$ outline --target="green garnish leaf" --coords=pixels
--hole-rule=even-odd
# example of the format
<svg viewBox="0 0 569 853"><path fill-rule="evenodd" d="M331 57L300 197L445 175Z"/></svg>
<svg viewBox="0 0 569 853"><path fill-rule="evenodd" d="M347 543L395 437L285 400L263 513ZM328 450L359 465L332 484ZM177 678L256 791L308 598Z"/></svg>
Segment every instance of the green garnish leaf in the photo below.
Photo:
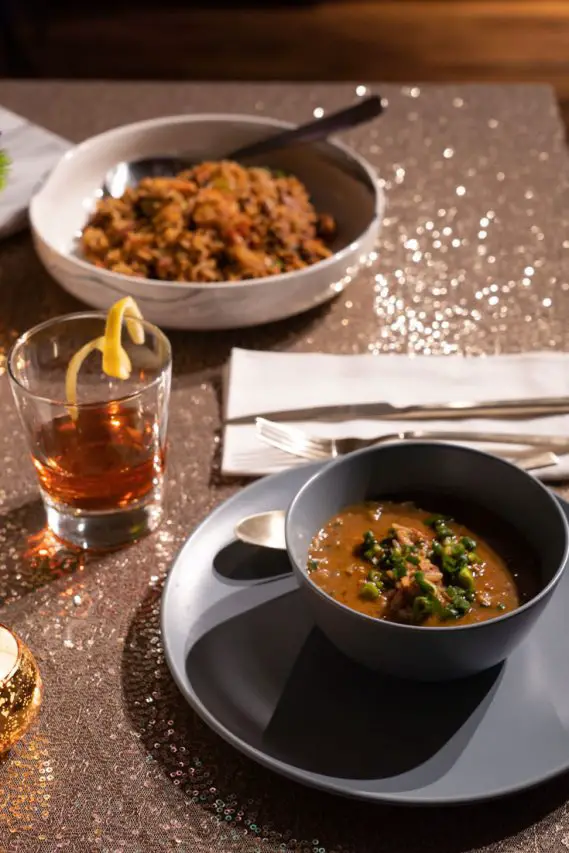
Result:
<svg viewBox="0 0 569 853"><path fill-rule="evenodd" d="M414 578L422 593L429 596L436 596L436 589L434 585L429 581L425 578L424 572L418 571L414 573Z"/></svg>
<svg viewBox="0 0 569 853"><path fill-rule="evenodd" d="M416 621L422 621L430 615L433 611L433 601L429 597L423 596L418 596L414 599L413 606L413 616Z"/></svg>
<svg viewBox="0 0 569 853"><path fill-rule="evenodd" d="M458 582L463 589L469 592L474 591L474 578L469 568L464 567L459 570L457 578Z"/></svg>
<svg viewBox="0 0 569 853"><path fill-rule="evenodd" d="M5 151L0 150L0 189L4 188L7 182L8 173L11 163L10 159Z"/></svg>
<svg viewBox="0 0 569 853"><path fill-rule="evenodd" d="M443 554L443 546L439 541L435 540L432 543L432 548L431 559L435 559L437 557L441 557Z"/></svg>
<svg viewBox="0 0 569 853"><path fill-rule="evenodd" d="M450 603L445 609L445 614L447 618L458 618L470 611L471 603L466 592L462 588L454 586L448 586L445 591Z"/></svg>
<svg viewBox="0 0 569 853"><path fill-rule="evenodd" d="M355 548L355 554L375 566L379 566L383 557L383 551L382 544L377 541L372 531L368 530L363 535L363 543Z"/></svg>
<svg viewBox="0 0 569 853"><path fill-rule="evenodd" d="M365 582L360 589L359 594L360 597L366 600L374 600L378 598L380 594L380 590L376 584L371 582Z"/></svg>
<svg viewBox="0 0 569 853"><path fill-rule="evenodd" d="M451 519L441 514L433 514L424 520L424 524L428 527L435 528L436 526L446 522L451 521Z"/></svg>

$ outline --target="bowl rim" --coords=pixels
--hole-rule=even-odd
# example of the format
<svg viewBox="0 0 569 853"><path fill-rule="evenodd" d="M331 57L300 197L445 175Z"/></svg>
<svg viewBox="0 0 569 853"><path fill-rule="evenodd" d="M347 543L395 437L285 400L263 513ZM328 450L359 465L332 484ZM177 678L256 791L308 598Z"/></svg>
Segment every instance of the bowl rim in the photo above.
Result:
<svg viewBox="0 0 569 853"><path fill-rule="evenodd" d="M314 473L299 490L288 507L285 519L285 538L287 554L295 572L310 588L329 604L344 612L376 625L382 625L399 632L436 633L454 631L469 631L486 628L490 625L512 619L519 614L531 609L554 589L566 569L569 558L569 524L554 494L540 481L511 462L483 451L463 445L446 442L418 440L402 440L359 450L333 460ZM292 528L291 516L297 505L320 477L332 468L350 464L354 457L369 455L405 445L429 447L436 446L481 457L489 458L497 466L513 468L521 474L531 479L535 485L546 497L561 523L564 534L564 547L559 566L550 580L537 594L515 609L503 614L480 622L458 625L437 626L409 625L376 618L356 610L330 596L311 579L306 567L301 567L294 557L289 542L292 535Z"/></svg>
<svg viewBox="0 0 569 853"><path fill-rule="evenodd" d="M333 137L323 141L337 149L350 161L355 162L366 175L374 203L374 212L369 222L357 238L330 256L302 269L254 279L214 282L180 282L129 276L98 267L74 255L69 251L61 252L51 241L46 238L38 224L37 204L53 179L63 171L67 163L109 140L124 137L134 132L152 128L188 123L227 122L239 121L245 124L267 126L285 130L296 127L294 123L274 118L240 113L197 113L164 116L121 125L89 137L64 153L31 198L28 213L32 232L38 239L61 259L91 275L100 275L119 286L119 282L129 290L141 286L173 287L190 292L208 290L263 287L270 282L286 284L289 280L298 279L299 274L308 274L313 270L324 270L342 260L357 249L367 234L384 215L386 203L384 189L380 186L378 172L368 161L349 146Z"/></svg>

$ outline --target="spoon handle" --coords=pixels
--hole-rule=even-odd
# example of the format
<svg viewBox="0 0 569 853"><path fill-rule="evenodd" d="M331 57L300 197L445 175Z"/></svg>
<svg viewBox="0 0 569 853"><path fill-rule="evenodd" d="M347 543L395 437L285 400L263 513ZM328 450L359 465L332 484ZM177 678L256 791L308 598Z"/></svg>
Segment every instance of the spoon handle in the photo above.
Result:
<svg viewBox="0 0 569 853"><path fill-rule="evenodd" d="M380 96L373 95L349 107L304 125L278 133L268 138L233 151L227 158L237 160L266 153L288 146L316 141L371 120L381 114L384 109Z"/></svg>

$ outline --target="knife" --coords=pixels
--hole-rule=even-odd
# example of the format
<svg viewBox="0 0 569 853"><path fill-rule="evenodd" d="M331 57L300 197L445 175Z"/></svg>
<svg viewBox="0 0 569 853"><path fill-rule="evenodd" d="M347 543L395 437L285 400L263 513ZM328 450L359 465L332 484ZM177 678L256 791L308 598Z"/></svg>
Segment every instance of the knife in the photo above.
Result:
<svg viewBox="0 0 569 853"><path fill-rule="evenodd" d="M469 401L410 405L398 407L388 403L343 404L308 407L291 410L257 411L253 414L226 418L226 424L241 424L254 423L256 416L275 421L321 420L338 421L357 419L403 420L432 420L463 419L476 417L483 418L524 418L550 416L569 413L569 397L543 397L473 402Z"/></svg>

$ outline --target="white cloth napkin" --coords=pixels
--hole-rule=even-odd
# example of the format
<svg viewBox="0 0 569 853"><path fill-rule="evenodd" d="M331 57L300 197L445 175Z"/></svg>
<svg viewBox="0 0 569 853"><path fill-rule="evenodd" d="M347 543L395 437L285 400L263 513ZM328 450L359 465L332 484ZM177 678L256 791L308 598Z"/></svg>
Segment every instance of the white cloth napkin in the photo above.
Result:
<svg viewBox="0 0 569 853"><path fill-rule="evenodd" d="M45 129L31 123L24 118L0 107L0 148L6 151L11 161L7 184L0 192L0 238L11 235L25 226L27 210L30 199L42 181L66 150L72 147L69 142Z"/></svg>
<svg viewBox="0 0 569 853"><path fill-rule="evenodd" d="M569 353L551 352L469 358L460 356L348 355L267 352L233 349L226 374L224 407L226 419L252 417L252 423L225 425L221 471L229 475L262 475L283 470L304 461L262 443L256 436L254 417L264 412L335 404L382 403L403 406L412 404L470 400L513 399L523 397L569 396ZM367 437L411 429L476 430L569 435L569 414L527 420L485 419L435 421L355 420L331 423L307 419L293 423L311 434L332 437L358 436ZM559 480L569 476L569 458L562 456L559 466L537 472L543 480ZM513 449L485 444L479 446L489 451Z"/></svg>

